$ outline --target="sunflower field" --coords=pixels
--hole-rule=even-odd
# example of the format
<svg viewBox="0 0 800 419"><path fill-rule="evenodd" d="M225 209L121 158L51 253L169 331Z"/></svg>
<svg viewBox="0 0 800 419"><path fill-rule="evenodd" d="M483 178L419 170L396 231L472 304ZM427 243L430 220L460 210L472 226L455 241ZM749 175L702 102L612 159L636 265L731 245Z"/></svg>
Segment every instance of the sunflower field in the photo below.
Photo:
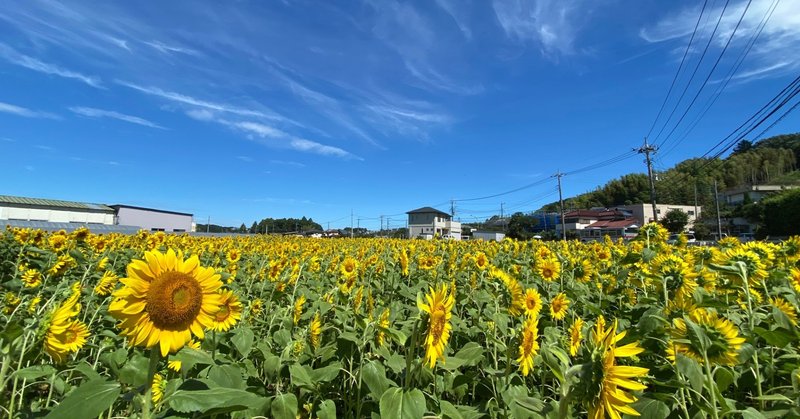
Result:
<svg viewBox="0 0 800 419"><path fill-rule="evenodd" d="M779 244L724 239L715 247L669 245L664 228L650 223L632 242L467 242L376 239L316 239L267 236L207 237L140 232L136 235L96 235L82 228L71 233L8 228L0 233L0 405L3 417L91 418L95 417L444 418L608 418L800 417L800 352L797 311L800 288L800 237L793 237Z"/></svg>

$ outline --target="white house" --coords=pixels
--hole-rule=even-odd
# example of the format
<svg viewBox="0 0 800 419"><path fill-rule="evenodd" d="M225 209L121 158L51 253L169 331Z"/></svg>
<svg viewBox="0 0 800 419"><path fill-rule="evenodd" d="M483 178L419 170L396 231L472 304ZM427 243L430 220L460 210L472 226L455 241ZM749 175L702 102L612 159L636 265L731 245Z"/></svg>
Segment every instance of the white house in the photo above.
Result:
<svg viewBox="0 0 800 419"><path fill-rule="evenodd" d="M739 205L743 204L747 201L753 202L757 202L769 195L779 193L786 190L797 188L797 185L748 185L734 188L723 191L722 195L724 202L730 205Z"/></svg>
<svg viewBox="0 0 800 419"><path fill-rule="evenodd" d="M677 209L682 211L688 215L688 226L694 225L695 221L700 218L702 211L702 207L698 206L666 204L656 204L656 212L659 220L661 220L670 210ZM653 221L653 213L651 204L646 203L620 206L617 208L625 209L631 212L632 216L638 221L640 226L642 226Z"/></svg>
<svg viewBox="0 0 800 419"><path fill-rule="evenodd" d="M505 233L501 232L488 231L484 231L472 230L472 240L496 241L501 242L505 237Z"/></svg>
<svg viewBox="0 0 800 419"><path fill-rule="evenodd" d="M415 238L419 237L429 239L436 237L450 238L460 240L462 231L460 222L452 221L451 215L431 207L424 207L407 212L408 216L408 224L409 238Z"/></svg>

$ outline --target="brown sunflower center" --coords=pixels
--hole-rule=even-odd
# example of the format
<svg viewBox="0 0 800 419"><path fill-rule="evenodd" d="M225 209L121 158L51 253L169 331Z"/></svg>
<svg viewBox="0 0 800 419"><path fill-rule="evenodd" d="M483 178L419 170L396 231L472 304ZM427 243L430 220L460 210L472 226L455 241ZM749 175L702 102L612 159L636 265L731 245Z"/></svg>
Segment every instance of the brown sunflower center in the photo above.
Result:
<svg viewBox="0 0 800 419"><path fill-rule="evenodd" d="M432 313L431 320L430 333L433 338L433 344L437 344L442 338L444 332L445 326L445 314L442 309L438 309Z"/></svg>
<svg viewBox="0 0 800 419"><path fill-rule="evenodd" d="M230 311L227 304L221 306L215 317L217 322L222 322L226 320L229 316Z"/></svg>
<svg viewBox="0 0 800 419"><path fill-rule="evenodd" d="M146 310L155 326L161 329L172 330L183 330L188 328L200 312L203 299L202 289L196 279L190 274L174 271L164 272L151 283L146 305Z"/></svg>

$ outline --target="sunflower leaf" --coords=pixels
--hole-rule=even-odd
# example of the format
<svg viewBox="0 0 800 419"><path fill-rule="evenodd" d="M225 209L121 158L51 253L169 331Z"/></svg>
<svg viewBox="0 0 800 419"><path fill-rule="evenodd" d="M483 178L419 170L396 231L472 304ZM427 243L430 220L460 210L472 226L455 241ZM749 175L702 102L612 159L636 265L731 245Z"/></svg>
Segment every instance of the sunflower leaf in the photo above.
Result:
<svg viewBox="0 0 800 419"><path fill-rule="evenodd" d="M679 353L677 354L676 365L677 370L688 379L692 389L699 392L703 386L704 375L700 366L694 359L685 356Z"/></svg>
<svg viewBox="0 0 800 419"><path fill-rule="evenodd" d="M414 419L420 418L424 415L426 408L425 395L418 389L414 389L408 392L403 391L401 388L390 388L384 392L380 399L379 407L381 417L391 418Z"/></svg>
<svg viewBox="0 0 800 419"><path fill-rule="evenodd" d="M275 397L271 404L271 409L272 417L279 419L295 419L298 411L298 402L296 396L290 393L282 394Z"/></svg>
<svg viewBox="0 0 800 419"><path fill-rule="evenodd" d="M247 391L243 390L218 387L205 390L179 390L172 394L168 399L169 406L176 411L184 413L195 412L204 413L213 411L216 414L241 410L245 410L255 406L261 406L265 404L265 399Z"/></svg>
<svg viewBox="0 0 800 419"><path fill-rule="evenodd" d="M92 380L84 383L65 397L45 418L56 419L63 418L70 419L91 418L99 416L113 404L117 399L121 392L120 384L115 382L100 380Z"/></svg>
<svg viewBox="0 0 800 419"><path fill-rule="evenodd" d="M236 349L243 357L247 357L251 351L253 347L254 339L254 334L252 330L248 328L239 328L234 334L231 340Z"/></svg>

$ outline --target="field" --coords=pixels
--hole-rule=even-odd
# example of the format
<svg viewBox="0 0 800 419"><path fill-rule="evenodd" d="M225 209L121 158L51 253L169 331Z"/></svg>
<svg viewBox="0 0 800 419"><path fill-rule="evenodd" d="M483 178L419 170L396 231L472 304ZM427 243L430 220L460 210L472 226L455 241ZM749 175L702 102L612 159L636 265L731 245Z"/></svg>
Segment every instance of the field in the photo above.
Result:
<svg viewBox="0 0 800 419"><path fill-rule="evenodd" d="M647 418L800 417L800 366L797 311L800 288L800 237L776 244L725 239L716 247L669 245L663 228L648 224L632 242L465 242L374 239L312 239L263 236L210 238L142 232L132 236L8 229L0 237L0 283L2 287L0 401L4 417L198 417L347 418L612 417L640 415Z"/></svg>

